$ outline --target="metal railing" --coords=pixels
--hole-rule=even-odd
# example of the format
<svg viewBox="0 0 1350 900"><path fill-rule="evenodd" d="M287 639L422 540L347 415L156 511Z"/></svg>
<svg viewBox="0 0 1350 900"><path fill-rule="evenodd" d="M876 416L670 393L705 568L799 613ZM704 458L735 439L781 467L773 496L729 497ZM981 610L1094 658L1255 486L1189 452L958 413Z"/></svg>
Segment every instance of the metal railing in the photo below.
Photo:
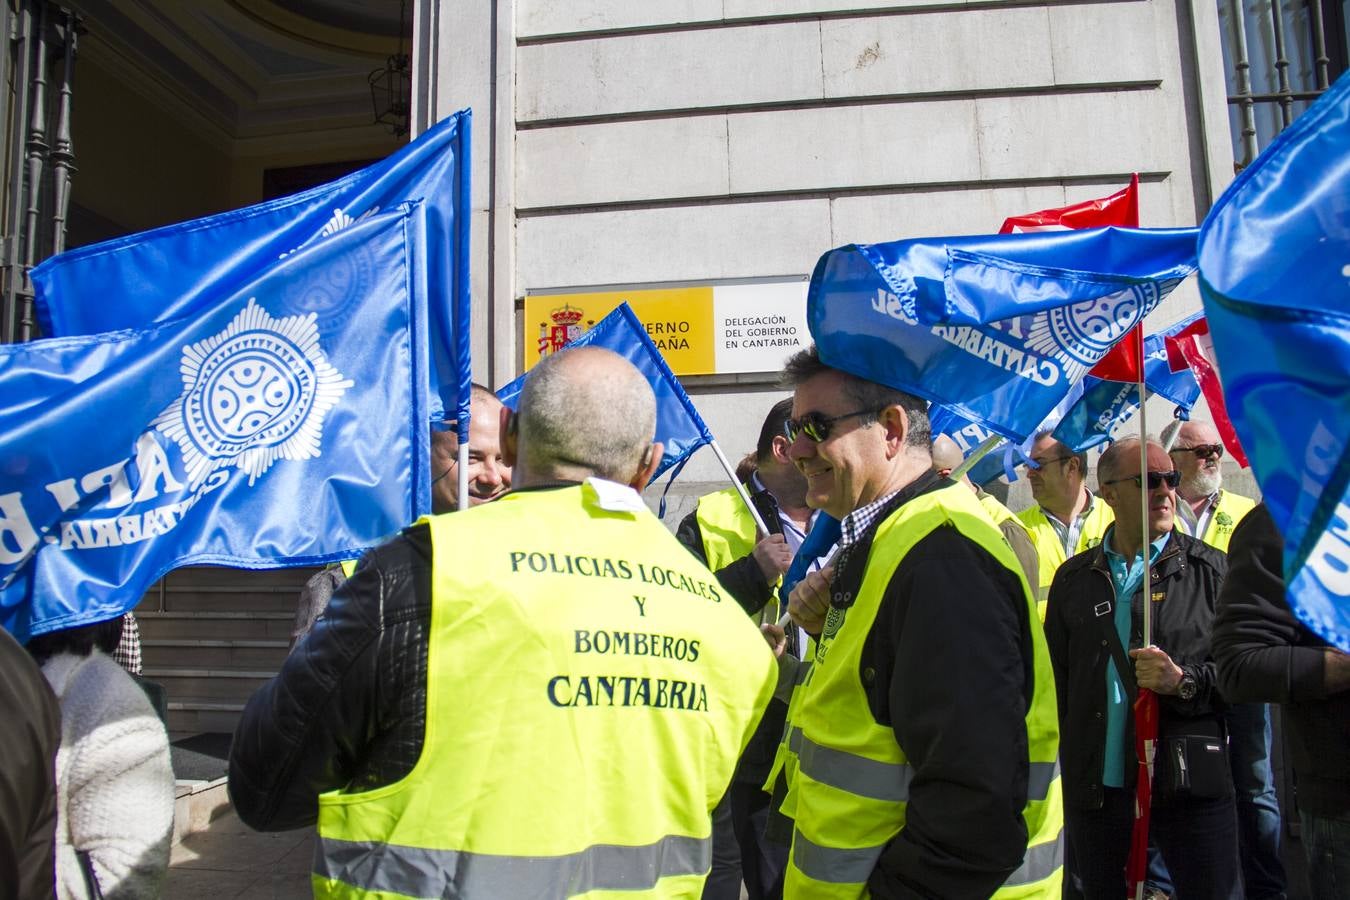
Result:
<svg viewBox="0 0 1350 900"><path fill-rule="evenodd" d="M1227 75L1234 153L1239 169L1250 163L1268 142L1312 103L1346 69L1347 37L1340 0L1218 0Z"/></svg>
<svg viewBox="0 0 1350 900"><path fill-rule="evenodd" d="M37 336L29 271L45 257L64 249L71 176L75 170L71 132L72 84L79 21L74 12L43 0L10 0L0 3L0 33L8 40L2 70L7 89L0 92L0 118L5 140L1 183L6 187L0 213L0 342L25 341ZM49 86L56 85L54 106L49 99Z"/></svg>

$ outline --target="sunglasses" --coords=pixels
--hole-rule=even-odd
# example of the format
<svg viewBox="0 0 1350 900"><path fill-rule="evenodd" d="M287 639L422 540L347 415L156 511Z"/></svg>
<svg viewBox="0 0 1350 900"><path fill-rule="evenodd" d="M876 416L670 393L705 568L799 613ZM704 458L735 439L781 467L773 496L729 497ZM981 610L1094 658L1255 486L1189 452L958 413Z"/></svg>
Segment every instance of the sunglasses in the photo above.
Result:
<svg viewBox="0 0 1350 900"><path fill-rule="evenodd" d="M1150 491L1156 490L1165 483L1170 489L1175 489L1179 484L1181 477L1180 473L1174 470L1169 472L1147 472L1147 486ZM1130 481L1138 488L1142 488L1143 478L1139 475L1103 482L1104 485L1115 484Z"/></svg>
<svg viewBox="0 0 1350 900"><path fill-rule="evenodd" d="M1033 468L1038 470L1049 464L1074 458L1074 456L1070 455L1068 456L1061 456L1042 459L1029 458L1029 463L1031 463Z"/></svg>
<svg viewBox="0 0 1350 900"><path fill-rule="evenodd" d="M1170 452L1174 453L1183 452L1192 452L1198 459L1222 458L1224 451L1223 445L1218 443L1212 444L1204 444L1191 447L1179 447L1173 448Z"/></svg>
<svg viewBox="0 0 1350 900"><path fill-rule="evenodd" d="M815 411L808 412L799 418L785 420L783 427L784 436L790 441L796 441L797 437L804 434L811 441L819 443L828 439L835 423L854 417L877 415L878 410L864 409L830 417Z"/></svg>

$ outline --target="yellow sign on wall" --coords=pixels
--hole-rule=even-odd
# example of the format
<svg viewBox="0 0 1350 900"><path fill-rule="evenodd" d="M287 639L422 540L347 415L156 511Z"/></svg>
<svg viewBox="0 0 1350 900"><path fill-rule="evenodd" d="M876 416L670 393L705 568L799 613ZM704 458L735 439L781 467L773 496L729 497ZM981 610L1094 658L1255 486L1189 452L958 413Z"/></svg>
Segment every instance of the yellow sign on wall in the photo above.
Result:
<svg viewBox="0 0 1350 900"><path fill-rule="evenodd" d="M806 279L790 280L581 293L527 295L524 304L524 369L528 370L543 356L556 351L588 330L619 305L627 301L676 376L778 371L787 355L810 342L805 319Z"/></svg>
<svg viewBox="0 0 1350 900"><path fill-rule="evenodd" d="M544 355L554 352L586 331L626 300L644 324L647 332L675 374L708 374L715 371L715 349L713 341L713 288L709 286L679 288L552 295L528 295L525 300L525 337L524 367L527 371Z"/></svg>

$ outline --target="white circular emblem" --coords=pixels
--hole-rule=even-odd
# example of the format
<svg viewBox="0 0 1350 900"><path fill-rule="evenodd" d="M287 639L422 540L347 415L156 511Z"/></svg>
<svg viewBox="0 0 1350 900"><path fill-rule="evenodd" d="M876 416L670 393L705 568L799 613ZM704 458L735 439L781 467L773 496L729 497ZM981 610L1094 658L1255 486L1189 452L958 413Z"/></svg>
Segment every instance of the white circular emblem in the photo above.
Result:
<svg viewBox="0 0 1350 900"><path fill-rule="evenodd" d="M320 456L321 430L325 415L353 383L331 366L321 350L315 314L275 319L252 299L221 334L184 347L181 364L184 391L152 424L180 446L190 482L195 486L216 469L233 466L248 473L250 485L278 459L302 460Z"/></svg>
<svg viewBox="0 0 1350 900"><path fill-rule="evenodd" d="M185 401L186 423L196 443L209 457L233 456L255 446L273 446L290 438L304 421L314 399L315 377L313 366L296 345L273 333L255 332L235 336L216 348L201 364L197 388Z"/></svg>
<svg viewBox="0 0 1350 900"><path fill-rule="evenodd" d="M1108 295L1035 314L1028 329L1027 348L1031 351L1054 360L1061 368L1067 381L1075 382L1104 356L1108 350L1143 319L1179 281L1158 282L1151 281L1127 287Z"/></svg>

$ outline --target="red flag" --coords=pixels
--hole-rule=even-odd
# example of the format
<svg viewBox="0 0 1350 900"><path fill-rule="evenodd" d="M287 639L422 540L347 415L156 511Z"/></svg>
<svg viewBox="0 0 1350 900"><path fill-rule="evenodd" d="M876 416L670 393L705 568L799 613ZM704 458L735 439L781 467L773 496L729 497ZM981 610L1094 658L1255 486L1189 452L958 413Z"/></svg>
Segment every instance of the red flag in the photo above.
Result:
<svg viewBox="0 0 1350 900"><path fill-rule="evenodd" d="M1003 234L1029 231L1082 229L1115 226L1139 228L1138 175L1134 174L1129 185L1120 191L1107 197L1085 201L1058 209L1050 209L1005 219L999 233ZM1104 356L1088 374L1112 381L1135 382L1140 380L1142 369L1142 324L1131 331Z"/></svg>
<svg viewBox="0 0 1350 900"><path fill-rule="evenodd" d="M1138 765L1135 812L1130 851L1125 868L1129 898L1140 898L1147 875L1148 856L1147 852L1151 801L1151 788L1154 756L1158 731L1158 697L1152 690L1141 689L1134 704L1135 720L1135 747Z"/></svg>
<svg viewBox="0 0 1350 900"><path fill-rule="evenodd" d="M1202 317L1178 334L1165 339L1170 366L1175 372L1188 365L1195 375L1213 418L1215 426L1230 456L1244 468L1249 464L1226 409L1226 405L1206 318Z"/></svg>
<svg viewBox="0 0 1350 900"><path fill-rule="evenodd" d="M1133 328L1098 361L1089 371L1089 375L1106 380L1133 383L1141 381L1143 366L1143 332L1141 323Z"/></svg>
<svg viewBox="0 0 1350 900"><path fill-rule="evenodd" d="M999 234L1044 230L1071 230L1115 226L1139 228L1138 187L1138 177L1136 173L1126 188L1107 197L1085 201L1058 209L1049 209L1024 215L1006 218L1000 230Z"/></svg>

